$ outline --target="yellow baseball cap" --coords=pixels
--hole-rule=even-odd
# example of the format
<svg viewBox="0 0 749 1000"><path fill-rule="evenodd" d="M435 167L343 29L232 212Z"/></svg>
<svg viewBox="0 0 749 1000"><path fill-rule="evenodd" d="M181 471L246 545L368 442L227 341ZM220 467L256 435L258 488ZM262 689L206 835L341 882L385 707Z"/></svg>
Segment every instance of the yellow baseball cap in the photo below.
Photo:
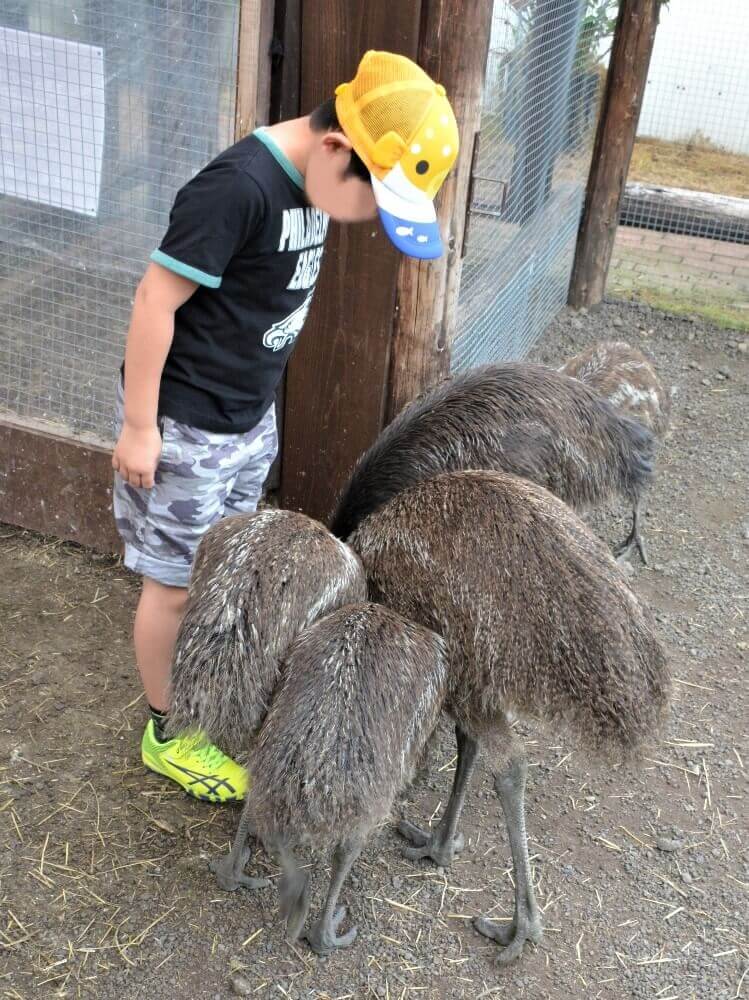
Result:
<svg viewBox="0 0 749 1000"><path fill-rule="evenodd" d="M444 89L407 57L387 52L369 51L363 56L353 80L337 87L335 104L338 120L355 151L370 171L374 195L386 233L396 247L407 255L421 259L433 259L442 255L443 249L433 201L458 154L459 142L457 123Z"/></svg>

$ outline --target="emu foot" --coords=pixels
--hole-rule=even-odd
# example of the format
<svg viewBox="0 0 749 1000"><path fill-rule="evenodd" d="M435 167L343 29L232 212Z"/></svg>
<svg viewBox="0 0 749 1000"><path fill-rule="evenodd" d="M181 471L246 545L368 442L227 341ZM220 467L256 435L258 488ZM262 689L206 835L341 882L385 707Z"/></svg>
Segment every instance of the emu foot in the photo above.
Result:
<svg viewBox="0 0 749 1000"><path fill-rule="evenodd" d="M210 870L215 874L217 882L220 888L226 891L234 891L241 887L252 889L264 888L270 884L270 880L266 878L254 878L244 874L243 869L251 853L248 847L242 851L241 863L237 864L232 853L220 858L212 860L209 864Z"/></svg>
<svg viewBox="0 0 749 1000"><path fill-rule="evenodd" d="M632 533L614 550L614 554L617 560L621 562L629 557L633 550L637 550L643 564L650 565L642 536L638 533Z"/></svg>
<svg viewBox="0 0 749 1000"><path fill-rule="evenodd" d="M482 935L495 941L501 946L497 954L498 961L502 964L506 964L521 956L526 940L537 944L542 938L542 926L540 920L537 916L533 918L524 915L507 925L496 923L485 917L478 917L473 922L475 929Z"/></svg>
<svg viewBox="0 0 749 1000"><path fill-rule="evenodd" d="M452 838L443 833L440 826L430 833L406 820L401 820L398 825L398 831L403 837L411 842L415 846L403 848L402 853L408 859L413 861L425 858L431 858L438 866L449 867L456 856L464 848L464 838L461 833Z"/></svg>
<svg viewBox="0 0 749 1000"><path fill-rule="evenodd" d="M320 956L328 955L337 949L348 948L353 944L357 936L358 931L355 926L341 936L336 935L338 928L346 916L346 908L341 906L327 923L322 919L315 923L305 936L312 950Z"/></svg>
<svg viewBox="0 0 749 1000"><path fill-rule="evenodd" d="M284 875L279 882L279 908L282 916L286 922L287 939L291 941L297 940L301 934L310 907L310 889L309 876L305 873L297 871L292 875Z"/></svg>

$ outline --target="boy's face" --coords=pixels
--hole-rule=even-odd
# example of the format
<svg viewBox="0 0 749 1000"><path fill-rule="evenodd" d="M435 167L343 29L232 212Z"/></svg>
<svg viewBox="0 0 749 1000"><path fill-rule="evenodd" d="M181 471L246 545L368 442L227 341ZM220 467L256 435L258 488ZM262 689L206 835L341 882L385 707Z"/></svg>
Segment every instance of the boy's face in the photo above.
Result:
<svg viewBox="0 0 749 1000"><path fill-rule="evenodd" d="M312 205L328 213L334 220L342 222L358 222L373 219L378 214L370 182L346 172L350 163L352 146L344 134L336 132L317 134L307 162L305 174L305 191Z"/></svg>

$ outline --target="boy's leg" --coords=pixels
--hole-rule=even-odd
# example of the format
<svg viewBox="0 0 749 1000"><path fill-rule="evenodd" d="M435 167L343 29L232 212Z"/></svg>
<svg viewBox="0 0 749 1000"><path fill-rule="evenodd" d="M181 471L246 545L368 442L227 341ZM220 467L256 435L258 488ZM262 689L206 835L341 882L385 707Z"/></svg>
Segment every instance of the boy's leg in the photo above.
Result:
<svg viewBox="0 0 749 1000"><path fill-rule="evenodd" d="M177 634L184 612L188 592L187 588L167 586L152 579L144 578L142 591L135 617L134 640L136 660L148 704L159 713L165 714L168 709L168 693L170 674Z"/></svg>
<svg viewBox="0 0 749 1000"><path fill-rule="evenodd" d="M247 787L247 772L206 741L191 735L163 741L159 715L168 705L168 684L175 641L180 626L192 562L201 537L223 515L225 499L245 459L238 436L208 434L166 419L162 430L163 450L152 490L135 489L115 475L114 504L116 524L125 544L125 564L145 579L136 618L135 639L137 662L153 714L144 733L141 746L143 761L149 768L176 781L189 794L215 803L242 799Z"/></svg>

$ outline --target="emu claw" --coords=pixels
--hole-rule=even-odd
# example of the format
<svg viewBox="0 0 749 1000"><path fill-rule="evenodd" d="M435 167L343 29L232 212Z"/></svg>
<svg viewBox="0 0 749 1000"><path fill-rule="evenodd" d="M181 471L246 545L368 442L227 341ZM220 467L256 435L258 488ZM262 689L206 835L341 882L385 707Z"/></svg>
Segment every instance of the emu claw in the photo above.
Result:
<svg viewBox="0 0 749 1000"><path fill-rule="evenodd" d="M482 935L493 940L502 946L497 953L498 963L506 964L521 956L526 940L537 944L542 938L542 928L539 919L522 918L516 923L515 919L510 925L500 925L483 916L476 918L473 922L474 928Z"/></svg>
<svg viewBox="0 0 749 1000"><path fill-rule="evenodd" d="M340 907L327 925L322 921L317 921L305 936L312 950L320 956L328 955L337 949L348 948L354 943L358 933L357 927L353 927L343 935L337 936L338 928L346 916L346 907Z"/></svg>
<svg viewBox="0 0 749 1000"><path fill-rule="evenodd" d="M231 854L223 857L210 861L209 868L215 875L219 887L226 891L234 891L241 887L255 890L269 886L271 881L266 878L253 878L236 869ZM242 868L250 856L248 850L243 853Z"/></svg>
<svg viewBox="0 0 749 1000"><path fill-rule="evenodd" d="M432 835L409 821L405 820L401 820L398 824L397 830L403 837L411 842L416 847L423 847L430 843Z"/></svg>
<svg viewBox="0 0 749 1000"><path fill-rule="evenodd" d="M403 848L402 852L405 857L412 861L429 858L439 866L450 867L455 857L464 847L464 835L458 834L453 840L441 840L439 826L434 832L429 833L406 820L401 820L398 825L398 831L403 837L411 842L415 846Z"/></svg>

